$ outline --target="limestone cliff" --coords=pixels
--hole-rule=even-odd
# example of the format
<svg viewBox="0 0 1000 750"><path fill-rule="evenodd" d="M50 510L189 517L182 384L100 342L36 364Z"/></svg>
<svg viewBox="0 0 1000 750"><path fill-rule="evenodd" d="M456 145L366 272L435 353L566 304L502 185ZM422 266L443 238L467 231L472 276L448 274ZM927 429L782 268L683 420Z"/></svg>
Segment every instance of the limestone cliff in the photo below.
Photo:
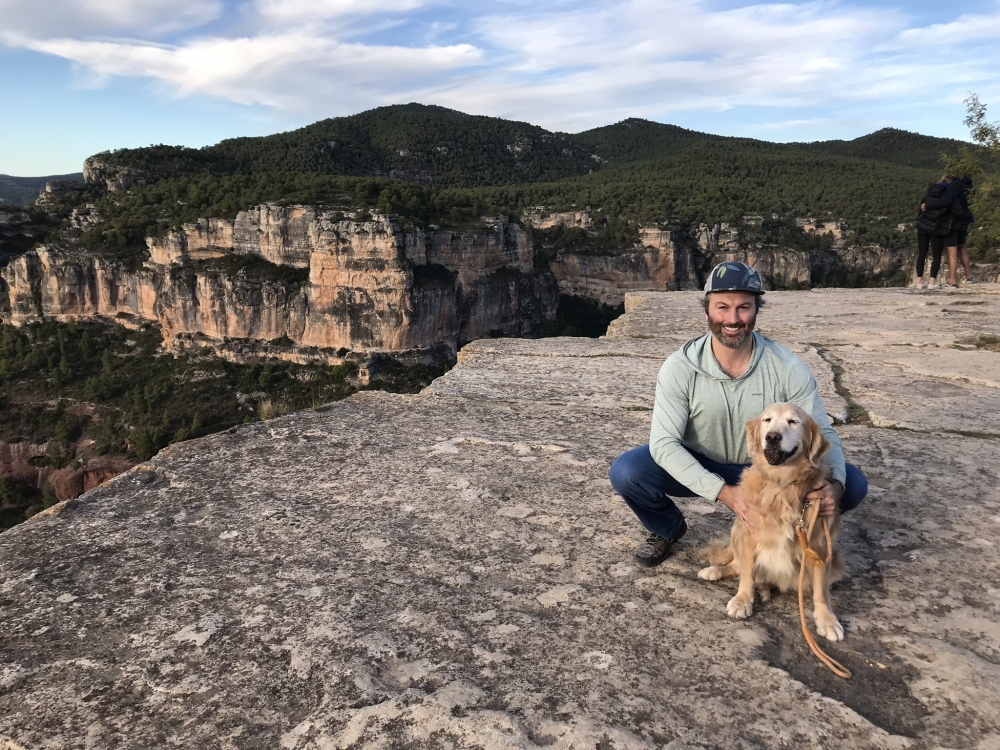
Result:
<svg viewBox="0 0 1000 750"><path fill-rule="evenodd" d="M551 261L550 266L563 293L595 299L609 305L620 305L626 293L644 291L663 291L689 289L697 285L694 260L689 249L679 245L673 232L655 227L647 227L639 230L639 240L634 246L613 254L561 252Z"/></svg>
<svg viewBox="0 0 1000 750"><path fill-rule="evenodd" d="M694 234L699 253L703 260L705 269L725 260L740 260L756 265L772 288L807 288L814 283L833 286L848 285L848 274L856 280L887 279L895 275L911 258L912 252L886 248L876 244L859 242L854 235L845 232L838 221L817 227L814 219L796 219L799 228L808 233L830 234L833 247L824 251L808 251L772 245L764 245L750 241L745 237L741 226L723 223L709 227L703 223Z"/></svg>
<svg viewBox="0 0 1000 750"><path fill-rule="evenodd" d="M479 231L404 231L393 218L382 216L360 218L354 214L308 206L280 206L268 204L240 213L235 220L203 219L159 238L148 238L149 259L139 268L75 250L70 246L46 245L18 258L1 272L10 290L11 322L18 324L43 317L61 319L95 316L159 322L169 346L182 347L199 338L220 349L247 340L261 342L286 337L297 345L300 358L333 358L340 349L366 353L389 352L419 360L437 359L470 339L491 335L531 335L541 323L554 317L559 292L551 272L535 270L531 234L501 217Z"/></svg>
<svg viewBox="0 0 1000 750"><path fill-rule="evenodd" d="M561 249L549 263L563 293L595 299L606 304L619 305L629 292L700 289L706 272L717 263L728 260L741 260L756 265L771 288L808 288L814 283L825 285L848 285L852 282L891 277L909 260L909 253L852 241L852 236L843 234L838 225L828 230L834 235L834 248L825 252L800 250L787 247L749 242L736 225L723 224L710 227L703 225L691 233L655 226L640 227L635 245L611 251ZM593 233L594 219L585 211L547 213L539 208L524 213L522 218L535 229L544 230L559 226Z"/></svg>
<svg viewBox="0 0 1000 750"><path fill-rule="evenodd" d="M83 170L84 181L88 184L101 185L111 192L126 190L131 187L144 185L151 180L151 176L136 167L119 165L114 164L102 155L96 155L88 158L84 161Z"/></svg>

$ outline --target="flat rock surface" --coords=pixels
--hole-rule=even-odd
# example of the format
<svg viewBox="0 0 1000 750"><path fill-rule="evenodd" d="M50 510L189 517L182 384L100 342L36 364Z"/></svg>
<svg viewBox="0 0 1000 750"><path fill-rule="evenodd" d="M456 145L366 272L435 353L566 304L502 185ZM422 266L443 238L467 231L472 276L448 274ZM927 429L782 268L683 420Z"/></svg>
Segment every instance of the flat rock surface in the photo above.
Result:
<svg viewBox="0 0 1000 750"><path fill-rule="evenodd" d="M966 348L996 327L1000 295L987 288L933 297L878 290L771 293L760 325L766 334L802 353L819 379L828 411L849 413L854 421L839 427L848 457L870 477L870 498L845 518L841 539L849 575L833 588L832 603L846 625L847 639L827 649L855 673L848 683L833 676L812 657L799 634L795 597L778 595L745 622L731 621L723 611L736 586L698 580L698 549L727 533L732 517L721 505L684 499L689 531L675 555L653 571L636 568L631 555L644 534L606 480L609 464L620 452L647 440L654 377L663 357L704 327L695 294L635 295L605 340L478 341L463 350L461 364L417 397L365 392L322 411L302 412L178 445L67 506L0 535L0 747L11 748L784 748L1000 748L1000 482L1000 442L994 422L1000 352ZM943 313L944 303L978 314Z"/></svg>

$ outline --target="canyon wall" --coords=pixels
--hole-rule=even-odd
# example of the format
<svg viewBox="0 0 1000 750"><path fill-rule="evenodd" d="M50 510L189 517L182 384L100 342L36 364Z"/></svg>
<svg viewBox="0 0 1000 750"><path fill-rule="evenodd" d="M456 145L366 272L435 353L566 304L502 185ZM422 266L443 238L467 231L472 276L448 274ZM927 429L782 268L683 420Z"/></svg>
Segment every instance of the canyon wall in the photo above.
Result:
<svg viewBox="0 0 1000 750"><path fill-rule="evenodd" d="M294 342L296 358L338 360L345 350L367 354L389 352L417 361L430 361L453 352L467 340L492 335L525 336L555 316L559 290L551 272L535 270L531 234L501 217L479 231L403 231L392 218L377 215L362 220L353 214L310 207L267 204L239 214L235 220L205 219L159 238L148 237L149 259L139 268L60 245L44 245L14 260L2 272L10 294L10 321L19 324L44 317L62 320L94 316L160 323L167 345L181 348L199 339L218 349L286 338Z"/></svg>
<svg viewBox="0 0 1000 750"><path fill-rule="evenodd" d="M613 254L570 252L562 251L549 263L562 293L594 299L604 304L617 306L623 303L625 293L644 291L670 291L696 288L695 260L690 249L679 245L673 232L655 227L639 229L639 239L635 246Z"/></svg>
<svg viewBox="0 0 1000 750"><path fill-rule="evenodd" d="M550 265L562 293L590 298L609 305L621 305L626 293L646 291L673 291L699 289L708 271L719 262L738 260L752 264L761 272L769 289L806 289L814 284L832 286L864 284L866 280L892 278L910 259L912 253L856 242L836 229L832 250L812 251L749 242L735 225L722 224L711 227L703 225L691 233L654 226L640 227L635 245L612 251L570 248L551 251ZM544 213L536 209L524 213L522 218L535 229L544 230L559 226L592 230L593 220L587 212Z"/></svg>
<svg viewBox="0 0 1000 750"><path fill-rule="evenodd" d="M635 245L614 251L546 248L544 235L537 244L532 232L500 217L477 229L461 231L405 229L392 217L301 205L266 204L239 213L234 220L206 217L159 237L147 237L148 259L138 266L78 249L72 241L45 244L17 257L2 270L0 287L9 297L8 321L18 324L47 317L62 320L100 316L131 324L157 322L170 349L208 348L236 361L263 354L299 361L339 362L349 351L364 356L387 352L406 360L427 362L451 358L464 342L490 336L533 336L555 317L560 292L618 306L629 292L698 289L707 270L723 260L741 260L757 265L771 288L802 288L815 283L844 284L893 275L904 260L900 252L838 240L834 249L817 253L778 247L743 247L738 231L725 226L703 227L694 236L662 227L640 227ZM526 212L523 219L542 230L558 226L591 232L594 223L586 211L549 214ZM92 219L89 208L74 214L72 226L79 231ZM85 171L92 182L102 177L101 165L89 164Z"/></svg>

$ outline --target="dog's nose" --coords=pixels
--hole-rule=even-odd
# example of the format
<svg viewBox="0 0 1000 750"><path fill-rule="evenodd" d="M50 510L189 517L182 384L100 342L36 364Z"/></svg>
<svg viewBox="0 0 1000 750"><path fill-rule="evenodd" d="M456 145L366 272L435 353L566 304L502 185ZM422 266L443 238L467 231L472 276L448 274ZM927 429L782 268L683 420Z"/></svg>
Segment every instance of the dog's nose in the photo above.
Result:
<svg viewBox="0 0 1000 750"><path fill-rule="evenodd" d="M777 432L770 432L766 434L766 441L769 443L779 443L782 439L782 435Z"/></svg>

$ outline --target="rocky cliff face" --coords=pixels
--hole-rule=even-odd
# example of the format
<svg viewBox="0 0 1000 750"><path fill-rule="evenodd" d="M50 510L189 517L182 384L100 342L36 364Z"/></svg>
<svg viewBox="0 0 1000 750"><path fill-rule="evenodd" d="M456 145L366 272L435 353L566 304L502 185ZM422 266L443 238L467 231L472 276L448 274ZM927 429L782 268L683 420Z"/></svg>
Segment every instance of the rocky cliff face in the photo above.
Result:
<svg viewBox="0 0 1000 750"><path fill-rule="evenodd" d="M771 287L778 286L785 288L790 286L808 288L811 280L810 252L779 248L774 249L728 249L724 251L718 251L709 256L707 266L712 267L718 263L728 261L742 261L754 266L770 283Z"/></svg>
<svg viewBox="0 0 1000 750"><path fill-rule="evenodd" d="M912 253L904 250L894 250L870 243L861 244L851 235L843 232L839 223L833 222L818 229L813 219L797 219L798 226L808 232L830 233L833 241L832 249L824 251L806 251L777 246L760 246L747 242L739 226L720 223L712 227L702 224L694 235L705 271L720 261L739 260L755 265L772 288L808 288L812 283L837 286L847 284L848 273L856 280L892 277L910 260Z"/></svg>
<svg viewBox="0 0 1000 750"><path fill-rule="evenodd" d="M492 334L529 335L544 321L554 318L559 291L550 272L534 270L531 234L501 218L482 231L456 232L412 230L405 234L394 220L379 215L364 221L350 214L309 207L266 205L239 214L234 222L206 218L161 238L149 238L150 259L139 269L130 269L118 262L53 245L43 246L18 258L1 272L10 289L11 321L17 324L43 317L62 319L95 316L159 322L169 346L201 337L216 347L288 337L299 347L302 358L321 356L332 360L340 349L366 353L389 352L419 360L433 359L471 339Z"/></svg>
<svg viewBox="0 0 1000 750"><path fill-rule="evenodd" d="M103 185L107 190L113 192L125 190L131 187L145 185L151 178L142 171L134 167L115 165L110 163L99 155L87 158L83 165L83 173L84 179L87 184Z"/></svg>
<svg viewBox="0 0 1000 750"><path fill-rule="evenodd" d="M613 252L561 250L549 263L563 293L594 299L606 304L619 305L629 292L687 290L700 288L706 272L719 262L737 260L747 262L759 268L770 288L787 289L809 288L814 282L824 285L849 285L866 279L891 277L909 260L909 253L855 242L835 229L833 249L825 252L800 250L778 246L759 246L746 240L738 227L725 224L711 227L703 225L691 235L654 226L640 228L636 245ZM534 210L524 213L524 219L537 229L547 229L557 226L590 230L594 224L587 212L550 213Z"/></svg>
<svg viewBox="0 0 1000 750"><path fill-rule="evenodd" d="M603 254L560 252L550 265L562 293L595 299L607 305L621 305L626 293L642 291L665 291L695 288L697 282L691 250L677 244L674 232L654 227L648 227L639 230L639 241L634 246L616 254Z"/></svg>

